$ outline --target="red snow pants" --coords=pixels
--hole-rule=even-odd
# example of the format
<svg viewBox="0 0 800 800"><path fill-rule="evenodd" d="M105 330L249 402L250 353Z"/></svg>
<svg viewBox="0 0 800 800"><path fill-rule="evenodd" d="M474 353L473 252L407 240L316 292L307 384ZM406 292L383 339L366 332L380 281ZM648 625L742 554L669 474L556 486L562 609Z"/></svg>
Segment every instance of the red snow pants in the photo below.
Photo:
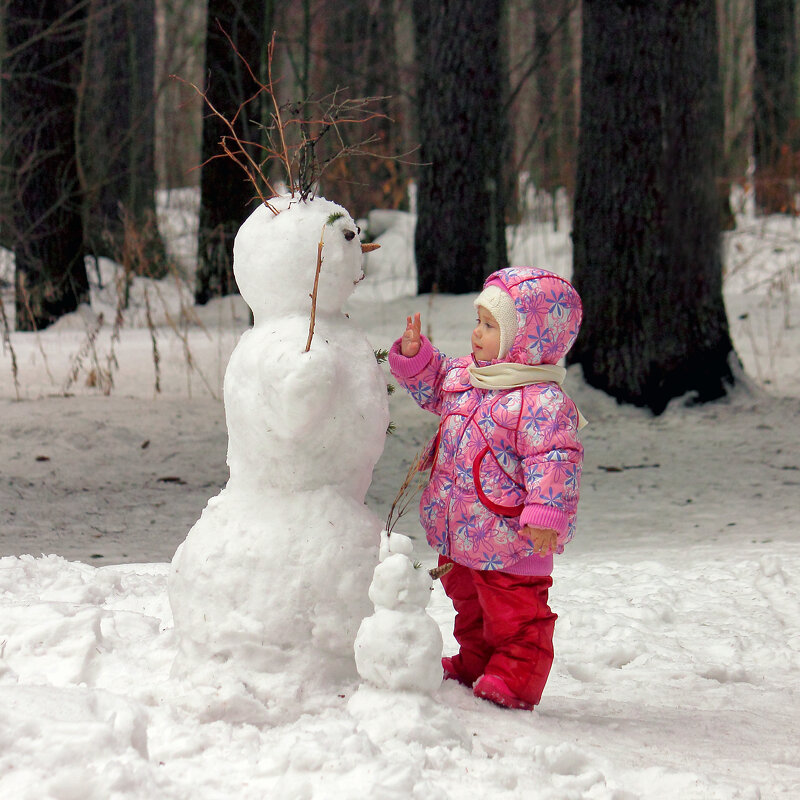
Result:
<svg viewBox="0 0 800 800"><path fill-rule="evenodd" d="M446 593L452 601L456 612L454 635L460 646L460 652L452 658L454 668L469 685L484 673L499 676L516 696L532 704L538 704L550 672L554 656L553 635L557 616L548 606L548 591L552 584L551 576L522 576L491 570L476 570L454 563L453 569L441 579ZM450 559L440 555L439 564L449 563Z"/></svg>

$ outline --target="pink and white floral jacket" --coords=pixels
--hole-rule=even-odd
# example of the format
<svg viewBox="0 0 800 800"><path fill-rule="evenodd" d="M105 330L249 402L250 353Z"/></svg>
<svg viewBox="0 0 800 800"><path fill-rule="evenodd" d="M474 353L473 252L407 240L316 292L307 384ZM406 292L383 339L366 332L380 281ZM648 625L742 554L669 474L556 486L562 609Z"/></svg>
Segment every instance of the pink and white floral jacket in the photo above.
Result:
<svg viewBox="0 0 800 800"><path fill-rule="evenodd" d="M528 575L550 575L554 557L534 554L531 540L519 533L525 525L556 530L560 553L574 533L583 451L578 435L578 413L574 404L555 382L537 383L514 389L489 390L472 387L468 370L474 357L447 358L424 337L418 355L408 359L400 353L400 339L393 344L389 357L391 372L422 408L441 416L439 430L424 452L420 469L432 471L420 503L420 516L430 544L442 554L470 568ZM533 365L558 363L577 337L582 315L580 299L569 282L545 270L515 267L493 273L485 282L499 285L513 297L519 323L517 335L503 361Z"/></svg>

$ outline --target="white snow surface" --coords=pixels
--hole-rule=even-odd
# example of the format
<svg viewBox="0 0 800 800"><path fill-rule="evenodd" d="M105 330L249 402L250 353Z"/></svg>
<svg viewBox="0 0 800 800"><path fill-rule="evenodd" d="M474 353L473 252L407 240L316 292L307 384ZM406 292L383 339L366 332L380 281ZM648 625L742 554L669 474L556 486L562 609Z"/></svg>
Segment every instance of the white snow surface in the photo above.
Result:
<svg viewBox="0 0 800 800"><path fill-rule="evenodd" d="M745 372L730 398L699 408L677 398L660 418L622 405L586 386L573 367L565 385L589 420L577 537L556 561L551 605L558 614L555 664L541 704L534 712L500 710L451 681L427 691L387 688L331 668L331 660L310 646L292 655L304 670L327 677L297 688L298 700L277 704L269 718L254 725L238 686L171 675L179 645L168 597L169 561L207 503L229 480L221 379L232 350L250 322L241 298L228 298L194 309L174 281L152 282L163 313L152 332L135 304L113 342L110 315L90 347L87 334L99 309L93 306L36 335L12 332L0 358L0 708L0 798L102 800L109 798L446 798L741 799L800 798L800 490L800 337L798 333L800 241L796 220L743 216L727 239L725 296L734 342ZM433 296L359 295L369 276L348 303L350 318L374 347L388 347L414 309L423 312L423 327L447 353L466 353L473 316L470 297ZM397 433L389 437L367 494L368 511L383 520L413 458L437 424L399 391L389 401ZM569 273L568 223L530 223L509 233L515 259ZM288 550L263 565L263 552L241 553L244 571L260 564L277 604L300 604L281 578L294 555ZM374 614L369 606L370 575L345 590L373 617L386 608L380 590L401 584L402 570L380 579L373 578ZM449 653L454 651L451 604L435 581L428 610ZM413 557L429 568L436 560L423 541L413 505L396 527L413 539ZM6 311L12 311L7 258L0 260ZM110 364L111 394L102 396L95 373ZM277 504L271 522L295 518L292 506ZM155 394L154 335L159 350L160 392ZM309 584L330 579L317 567L307 575ZM371 568L378 565L380 541L376 530ZM269 665L281 685L294 679Z"/></svg>

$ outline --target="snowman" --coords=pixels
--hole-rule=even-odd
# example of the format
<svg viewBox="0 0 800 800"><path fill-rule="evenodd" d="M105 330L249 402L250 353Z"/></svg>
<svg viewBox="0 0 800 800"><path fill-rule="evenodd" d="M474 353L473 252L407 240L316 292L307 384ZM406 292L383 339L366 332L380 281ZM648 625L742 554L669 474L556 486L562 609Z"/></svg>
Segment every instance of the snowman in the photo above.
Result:
<svg viewBox="0 0 800 800"><path fill-rule="evenodd" d="M368 594L374 606L374 613L361 623L355 642L355 655L358 672L365 681L376 688L432 695L440 686L442 679L441 655L442 651L442 637L438 625L427 613L432 587L432 578L430 573L412 560L413 543L410 538L396 532L388 533L384 531L381 535L379 562L374 571Z"/></svg>
<svg viewBox="0 0 800 800"><path fill-rule="evenodd" d="M253 311L254 327L243 334L230 359L224 379L224 400L229 439L227 458L230 476L225 488L211 499L172 560L169 594L178 646L172 677L193 683L192 695L204 717L259 722L278 721L305 711L337 694L335 689L356 678L353 646L359 624L371 609L367 594L382 523L363 504L374 466L382 452L388 421L387 385L369 343L341 308L362 276L362 247L357 226L345 209L319 196L309 200L283 194L256 208L238 232L234 246L234 274L242 296ZM316 299L313 331L310 325L312 296Z"/></svg>
<svg viewBox="0 0 800 800"><path fill-rule="evenodd" d="M443 574L442 568L428 571L412 560L414 542L403 534L382 532L379 564L375 567L369 593L375 612L361 623L355 642L355 659L362 683L348 701L347 708L361 730L380 748L392 748L399 744L429 747L459 746L471 750L471 741L448 705L436 702L434 695L442 684L442 636L438 625L426 611L432 590L432 577Z"/></svg>

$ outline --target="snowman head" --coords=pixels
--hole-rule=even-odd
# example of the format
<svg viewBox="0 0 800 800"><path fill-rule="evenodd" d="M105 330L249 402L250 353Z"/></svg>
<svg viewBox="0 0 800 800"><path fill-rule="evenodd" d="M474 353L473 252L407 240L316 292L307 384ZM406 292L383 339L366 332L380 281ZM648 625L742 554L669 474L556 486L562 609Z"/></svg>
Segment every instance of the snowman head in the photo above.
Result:
<svg viewBox="0 0 800 800"><path fill-rule="evenodd" d="M362 248L356 223L344 208L321 197L305 200L285 195L269 200L276 213L261 204L245 221L237 234L234 244L233 270L241 295L253 311L255 323L280 316L310 314L312 293L316 274L320 241L322 241L322 261L317 292L316 314L337 314L362 276Z"/></svg>

